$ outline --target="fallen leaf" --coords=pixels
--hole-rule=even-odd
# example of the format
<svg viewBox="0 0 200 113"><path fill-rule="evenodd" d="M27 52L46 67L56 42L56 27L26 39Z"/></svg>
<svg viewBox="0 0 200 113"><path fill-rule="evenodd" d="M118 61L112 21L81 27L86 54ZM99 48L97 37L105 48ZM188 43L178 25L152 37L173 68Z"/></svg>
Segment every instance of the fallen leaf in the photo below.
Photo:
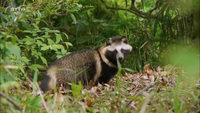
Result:
<svg viewBox="0 0 200 113"><path fill-rule="evenodd" d="M93 102L89 99L86 101L86 105L89 107L92 107Z"/></svg>

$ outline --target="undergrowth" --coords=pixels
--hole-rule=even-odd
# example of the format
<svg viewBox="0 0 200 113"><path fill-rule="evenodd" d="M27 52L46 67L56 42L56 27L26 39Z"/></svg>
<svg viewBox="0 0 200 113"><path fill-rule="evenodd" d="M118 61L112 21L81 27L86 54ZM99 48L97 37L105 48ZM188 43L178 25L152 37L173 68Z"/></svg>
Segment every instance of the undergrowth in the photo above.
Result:
<svg viewBox="0 0 200 113"><path fill-rule="evenodd" d="M111 1L97 0L99 1L87 0L4 0L0 2L0 102L0 112L4 113L17 112L112 112L173 112L177 113L184 112L199 112L200 101L199 66L199 0L189 1L179 0L161 1L157 2L156 0L148 1L141 0L135 3L135 8L147 12L145 17L141 16L136 12L131 12L126 8L133 7L130 1L117 0ZM71 84L72 90L57 89L52 93L47 93L43 94L38 91L38 85L44 76L46 69L53 61L71 52L86 49L99 47L107 38L118 35L126 35L130 44L133 48L133 51L123 66L119 65L120 69L117 76L108 84L99 84L89 89L85 89L81 84ZM146 63L150 63L153 67L145 68ZM147 15L157 14L154 18ZM157 9L152 12L148 10L153 8ZM124 8L124 10L119 10L115 8ZM158 66L163 66L159 70ZM153 82L153 86L148 87ZM147 91L143 91L146 87Z"/></svg>

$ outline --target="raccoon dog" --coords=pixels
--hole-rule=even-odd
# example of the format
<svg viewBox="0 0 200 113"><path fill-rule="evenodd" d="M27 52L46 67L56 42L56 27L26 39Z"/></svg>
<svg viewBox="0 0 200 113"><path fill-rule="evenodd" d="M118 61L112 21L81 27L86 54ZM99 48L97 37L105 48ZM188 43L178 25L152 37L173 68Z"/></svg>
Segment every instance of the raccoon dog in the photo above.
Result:
<svg viewBox="0 0 200 113"><path fill-rule="evenodd" d="M72 53L62 57L51 64L48 69L45 77L40 86L43 91L46 91L51 90L61 85L61 84L65 86L66 88L70 88L69 82L70 83L77 83L80 81L85 87L91 80L95 83L108 83L111 78L115 76L118 70L117 63L117 59L121 64L131 51L133 49L132 48L127 42L126 36L123 36L119 37L109 38L103 45L96 49L84 50Z"/></svg>

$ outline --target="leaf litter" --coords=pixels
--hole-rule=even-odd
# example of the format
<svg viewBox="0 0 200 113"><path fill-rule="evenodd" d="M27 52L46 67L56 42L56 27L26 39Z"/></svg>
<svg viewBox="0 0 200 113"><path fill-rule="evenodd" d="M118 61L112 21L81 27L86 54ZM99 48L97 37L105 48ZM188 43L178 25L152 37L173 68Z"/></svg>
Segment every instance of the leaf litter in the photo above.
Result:
<svg viewBox="0 0 200 113"><path fill-rule="evenodd" d="M177 78L179 74L178 68L171 65L168 65L162 68L161 67L153 68L148 64L146 64L143 69L143 72L137 73L126 73L122 76L116 76L107 84L99 84L82 89L81 94L77 97L73 97L72 90L66 89L61 85L56 93L49 92L44 94L45 100L48 107L54 112L62 111L67 112L73 111L72 107L73 108L78 108L77 112L93 112L97 113L104 112L129 112L134 111L141 112L156 112L159 108L160 101L164 101L163 108L168 110L165 112L173 112L172 104L173 98L166 99L166 90L170 94L173 92L170 90L176 88ZM21 86L23 90L29 90L33 87L29 84L23 84ZM193 107L198 109L200 103L196 103L198 104ZM189 101L192 99L188 98L186 99ZM22 90L21 94L24 92ZM23 97L24 99L27 97Z"/></svg>
<svg viewBox="0 0 200 113"><path fill-rule="evenodd" d="M120 77L121 76L117 76L111 80L108 84L98 84L94 86L89 89L83 89L82 91L83 99L78 102L81 107L85 110L87 111L88 108L92 108L96 112L100 112L101 107L103 107L107 109L109 109L109 111L119 112L124 109L122 106L127 107L131 110L137 110L141 102L142 99L147 97L150 98L149 93L153 90L159 92L166 90L170 87L175 87L176 83L176 79L178 75L178 72L171 66L167 66L163 68L159 67L155 69L149 66L151 65L149 64L148 64L144 66L144 68L143 72L139 73L133 73L135 74L129 73L125 73L125 75ZM135 97L135 95L146 87L148 87L151 83L156 82L157 80L159 84L156 84L150 88L146 91L142 92L141 97ZM117 86L117 81L118 81L120 86ZM126 106L130 101L131 101L130 105ZM161 87L163 86L168 86L166 87ZM64 92L59 92L62 93Z"/></svg>

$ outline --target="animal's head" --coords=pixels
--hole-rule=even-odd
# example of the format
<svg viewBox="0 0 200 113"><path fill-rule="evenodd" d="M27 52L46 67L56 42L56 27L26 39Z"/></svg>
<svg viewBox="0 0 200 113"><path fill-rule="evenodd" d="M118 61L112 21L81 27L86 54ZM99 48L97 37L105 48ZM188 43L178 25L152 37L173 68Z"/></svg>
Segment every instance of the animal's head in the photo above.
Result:
<svg viewBox="0 0 200 113"><path fill-rule="evenodd" d="M104 61L108 64L110 61L111 63L116 65L117 61L117 60L121 62L123 62L126 57L128 56L132 49L132 47L127 43L127 39L126 36L123 36L119 37L109 38L104 44L101 48L101 51L103 55L100 56L102 56Z"/></svg>

